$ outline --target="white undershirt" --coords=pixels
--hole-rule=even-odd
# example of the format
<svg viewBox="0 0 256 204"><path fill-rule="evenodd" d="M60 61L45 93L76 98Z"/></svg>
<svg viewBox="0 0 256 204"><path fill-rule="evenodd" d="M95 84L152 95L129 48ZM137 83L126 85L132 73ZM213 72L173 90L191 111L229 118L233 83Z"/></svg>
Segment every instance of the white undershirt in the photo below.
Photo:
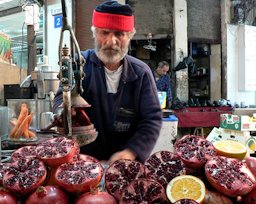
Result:
<svg viewBox="0 0 256 204"><path fill-rule="evenodd" d="M117 70L113 70L113 71L108 69L105 67L104 66L105 72L105 76L107 85L107 89L108 93L117 93L117 91L121 75L123 69L123 65L121 65Z"/></svg>

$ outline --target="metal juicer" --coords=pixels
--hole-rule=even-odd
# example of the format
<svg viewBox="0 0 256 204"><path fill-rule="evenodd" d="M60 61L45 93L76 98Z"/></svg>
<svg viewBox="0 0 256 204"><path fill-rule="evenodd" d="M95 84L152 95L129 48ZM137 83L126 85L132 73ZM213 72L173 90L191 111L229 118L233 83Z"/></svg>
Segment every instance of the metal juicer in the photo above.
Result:
<svg viewBox="0 0 256 204"><path fill-rule="evenodd" d="M97 136L97 133L93 125L93 124L84 127L80 127L76 128L72 127L72 122L71 107L87 108L91 106L80 96L83 92L82 81L85 75L83 71L85 60L81 54L79 46L72 29L70 25L69 26L67 20L66 7L65 0L61 0L62 6L62 12L63 16L62 21L62 26L59 45L59 63L60 69L59 76L60 83L62 87L63 93L63 102L62 106L63 110L63 132L65 136L75 138L78 142L80 146L87 144L95 140ZM63 41L64 31L68 31L70 35L70 42L71 50L65 44L63 47ZM78 129L80 132L73 132Z"/></svg>

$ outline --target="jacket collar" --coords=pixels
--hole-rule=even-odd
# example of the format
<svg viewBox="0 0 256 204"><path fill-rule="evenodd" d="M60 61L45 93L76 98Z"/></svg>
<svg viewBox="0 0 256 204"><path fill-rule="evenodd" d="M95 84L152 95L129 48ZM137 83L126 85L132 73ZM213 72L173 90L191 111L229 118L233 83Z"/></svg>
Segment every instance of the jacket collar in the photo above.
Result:
<svg viewBox="0 0 256 204"><path fill-rule="evenodd" d="M136 80L138 77L139 76L135 73L134 66L131 62L131 56L127 55L126 55L123 60L123 68L122 79L123 83L124 83ZM104 65L103 64L96 55L95 51L93 50L89 56L90 57L90 61L96 64L98 68L103 68Z"/></svg>

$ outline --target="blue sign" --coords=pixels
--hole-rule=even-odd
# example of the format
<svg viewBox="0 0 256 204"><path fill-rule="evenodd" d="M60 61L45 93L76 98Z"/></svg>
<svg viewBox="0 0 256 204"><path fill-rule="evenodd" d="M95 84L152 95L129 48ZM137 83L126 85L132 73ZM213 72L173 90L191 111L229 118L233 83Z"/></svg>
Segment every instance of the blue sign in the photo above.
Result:
<svg viewBox="0 0 256 204"><path fill-rule="evenodd" d="M57 28L62 27L62 15L56 15L58 16L54 16L54 28Z"/></svg>

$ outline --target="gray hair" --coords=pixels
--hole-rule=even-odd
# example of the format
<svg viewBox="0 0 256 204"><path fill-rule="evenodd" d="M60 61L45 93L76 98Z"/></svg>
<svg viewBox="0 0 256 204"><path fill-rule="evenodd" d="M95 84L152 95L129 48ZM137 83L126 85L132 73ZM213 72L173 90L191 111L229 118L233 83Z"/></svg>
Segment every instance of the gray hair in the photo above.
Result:
<svg viewBox="0 0 256 204"><path fill-rule="evenodd" d="M127 32L128 34L130 39L132 39L136 32L136 31L134 27L133 31L129 31ZM91 29L93 36L94 39L96 36L96 31L97 27L93 26L91 26Z"/></svg>
<svg viewBox="0 0 256 204"><path fill-rule="evenodd" d="M158 67L161 68L165 67L163 66L168 66L169 68L169 63L166 61L162 61L158 63Z"/></svg>

